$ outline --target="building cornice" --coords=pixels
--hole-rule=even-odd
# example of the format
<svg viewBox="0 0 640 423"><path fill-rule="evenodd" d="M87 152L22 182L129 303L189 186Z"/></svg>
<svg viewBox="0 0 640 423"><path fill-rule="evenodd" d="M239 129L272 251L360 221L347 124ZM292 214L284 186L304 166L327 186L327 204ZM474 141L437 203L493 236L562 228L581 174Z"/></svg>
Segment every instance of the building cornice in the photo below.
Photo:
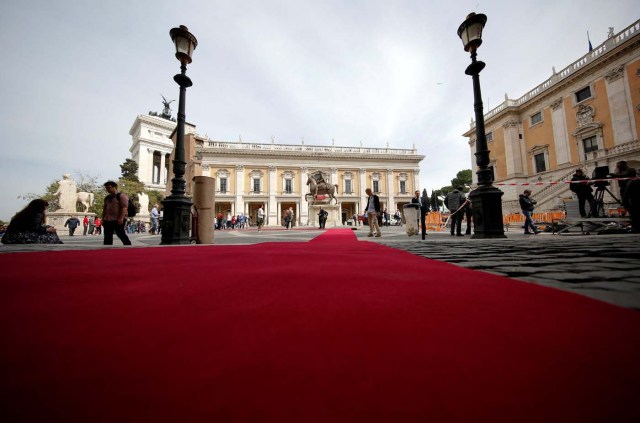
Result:
<svg viewBox="0 0 640 423"><path fill-rule="evenodd" d="M211 155L220 156L271 157L294 157L307 158L346 159L359 160L372 159L386 161L422 161L426 156L417 154L415 149L379 148L350 147L309 145L267 144L199 140L200 147L196 147L196 152L204 156Z"/></svg>
<svg viewBox="0 0 640 423"><path fill-rule="evenodd" d="M158 117L147 115L138 115L130 129L129 134L133 136L135 129L143 123L146 123L150 125L155 127L159 127L165 129L169 131L173 131L177 124L175 122Z"/></svg>

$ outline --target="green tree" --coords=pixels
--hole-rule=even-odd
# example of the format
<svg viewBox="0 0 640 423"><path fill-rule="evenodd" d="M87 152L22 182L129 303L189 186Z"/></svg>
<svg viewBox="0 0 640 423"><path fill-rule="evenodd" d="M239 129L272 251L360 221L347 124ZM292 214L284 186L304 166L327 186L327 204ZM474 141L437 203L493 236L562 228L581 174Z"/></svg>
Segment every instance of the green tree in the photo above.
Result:
<svg viewBox="0 0 640 423"><path fill-rule="evenodd" d="M472 183L472 169L466 169L458 172L455 178L451 179L451 186L456 187L463 187L465 192L467 192L471 189L469 188Z"/></svg>
<svg viewBox="0 0 640 423"><path fill-rule="evenodd" d="M131 159L126 159L124 163L120 165L122 177L127 180L135 181L139 182L139 179L137 175L138 171L138 163Z"/></svg>

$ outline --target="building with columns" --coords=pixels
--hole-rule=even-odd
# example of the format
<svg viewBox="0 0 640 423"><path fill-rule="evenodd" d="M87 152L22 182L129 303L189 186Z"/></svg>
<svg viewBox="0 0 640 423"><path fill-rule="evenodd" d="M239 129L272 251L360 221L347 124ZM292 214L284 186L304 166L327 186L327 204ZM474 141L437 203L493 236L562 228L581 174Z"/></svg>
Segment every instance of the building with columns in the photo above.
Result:
<svg viewBox="0 0 640 423"><path fill-rule="evenodd" d="M419 163L424 157L414 149L377 148L261 143L231 142L215 141L197 134L194 127L187 125L185 139L187 195L191 196L194 176L209 176L216 179L215 203L216 213L235 215L248 215L255 222L258 208L262 205L267 213L266 226L281 226L284 210L292 208L294 212L294 225L305 226L309 224L309 210L306 196L309 192L307 182L309 175L321 171L327 183L337 185L337 198L341 208L342 221L349 219L355 214L362 214L366 203L365 189L370 186L380 197L381 205L392 213L410 201L414 191L419 185Z"/></svg>
<svg viewBox="0 0 640 423"><path fill-rule="evenodd" d="M262 204L267 214L267 226L279 226L283 218L283 211L291 207L294 211L295 225L304 226L308 224L309 218L306 195L309 191L306 183L309 175L321 171L328 183L338 185L336 196L341 206L342 221L349 219L355 214L362 214L366 203L365 189L370 186L391 214L410 201L414 191L419 188L419 162L425 158L414 149L376 148L260 143L229 142L215 141L197 134L195 126L187 123L185 127L185 144L187 195L192 196L193 176L210 176L216 179L216 213L249 215L254 222L257 210ZM138 115L130 130L132 144L130 150L132 157L138 164L138 177L147 189L169 192L176 122L159 116Z"/></svg>
<svg viewBox="0 0 640 423"><path fill-rule="evenodd" d="M169 158L173 149L173 143L170 137L176 126L176 122L162 117L149 115L139 115L135 120L129 132L132 138L132 144L130 148L132 159L138 163L138 177L147 189L164 191L168 180Z"/></svg>
<svg viewBox="0 0 640 423"><path fill-rule="evenodd" d="M590 176L595 168L607 166L612 173L617 162L623 160L640 171L640 144L638 140L638 128L640 124L640 20L616 34L611 30L606 41L558 72L554 68L551 77L519 98L511 99L505 95L505 101L485 114L485 127L496 184L503 192L503 212L519 211L518 196L528 186L538 203L537 211L557 209L563 198L570 197L569 184L562 182L570 180L576 168L582 168ZM475 168L475 122L471 121L471 129L463 135L469 139L472 167ZM614 181L610 189L617 197L619 190ZM615 201L606 193L605 202L611 203ZM525 185L538 183L532 187Z"/></svg>

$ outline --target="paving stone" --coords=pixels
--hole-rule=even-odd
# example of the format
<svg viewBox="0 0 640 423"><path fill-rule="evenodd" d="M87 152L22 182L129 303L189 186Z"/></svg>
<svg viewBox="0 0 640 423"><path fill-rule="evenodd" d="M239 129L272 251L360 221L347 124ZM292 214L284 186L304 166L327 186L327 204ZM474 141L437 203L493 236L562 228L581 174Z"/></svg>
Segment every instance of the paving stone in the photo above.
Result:
<svg viewBox="0 0 640 423"><path fill-rule="evenodd" d="M550 279L560 281L565 281L567 282L576 281L578 282L586 280L591 279L588 273L580 273L558 272L554 272L551 271L547 272L539 272L534 276L545 279Z"/></svg>

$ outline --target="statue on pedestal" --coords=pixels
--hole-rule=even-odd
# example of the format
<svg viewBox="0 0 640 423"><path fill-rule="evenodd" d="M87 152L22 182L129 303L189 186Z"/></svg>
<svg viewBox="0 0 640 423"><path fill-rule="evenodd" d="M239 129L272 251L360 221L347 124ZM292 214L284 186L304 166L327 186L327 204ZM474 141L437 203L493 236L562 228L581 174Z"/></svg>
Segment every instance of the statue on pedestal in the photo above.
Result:
<svg viewBox="0 0 640 423"><path fill-rule="evenodd" d="M138 193L139 214L145 216L149 215L149 208L148 210L149 202L149 198L147 194L145 193Z"/></svg>
<svg viewBox="0 0 640 423"><path fill-rule="evenodd" d="M338 201L335 195L338 191L338 185L336 184L332 185L325 182L324 178L321 172L316 172L316 175L309 175L307 183L311 192L304 197L309 201L309 197L313 198L312 204L315 204L318 199L318 195L329 195L329 202L330 204L332 199L335 199L337 205Z"/></svg>
<svg viewBox="0 0 640 423"><path fill-rule="evenodd" d="M77 192L77 187L76 182L70 179L70 174L64 174L63 179L59 181L59 185L58 190L53 194L58 197L58 201L60 208L55 211L72 212L76 212Z"/></svg>

